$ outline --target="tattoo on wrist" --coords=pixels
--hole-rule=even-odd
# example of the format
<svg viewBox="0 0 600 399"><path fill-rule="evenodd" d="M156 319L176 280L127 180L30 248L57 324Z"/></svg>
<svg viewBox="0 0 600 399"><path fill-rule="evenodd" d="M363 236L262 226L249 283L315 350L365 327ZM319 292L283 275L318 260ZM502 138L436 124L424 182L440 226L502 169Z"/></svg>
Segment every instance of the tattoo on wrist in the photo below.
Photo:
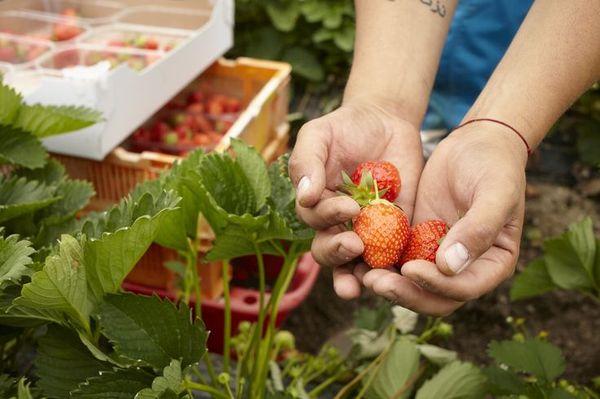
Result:
<svg viewBox="0 0 600 399"><path fill-rule="evenodd" d="M438 15L442 18L445 18L446 14L446 8L444 4L440 4L440 0L418 0L421 4L427 6L431 12L432 12ZM397 0L389 0L388 1L394 2Z"/></svg>

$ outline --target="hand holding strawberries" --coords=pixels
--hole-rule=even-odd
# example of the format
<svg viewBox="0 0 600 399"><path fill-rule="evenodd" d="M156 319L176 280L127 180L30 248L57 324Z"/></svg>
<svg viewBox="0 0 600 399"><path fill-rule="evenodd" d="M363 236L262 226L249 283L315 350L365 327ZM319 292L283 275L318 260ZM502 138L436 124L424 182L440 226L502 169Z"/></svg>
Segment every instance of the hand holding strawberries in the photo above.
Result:
<svg viewBox="0 0 600 399"><path fill-rule="evenodd" d="M526 155L519 138L503 127L490 124L482 124L463 127L456 131L439 145L428 162L421 177L413 221L417 222L437 218L445 220L452 226L437 252L436 264L424 261L414 261L402 265L401 274L425 287L441 301L439 314L445 314L452 311L465 301L474 299L490 291L512 275L518 256L524 216L525 171ZM399 292L394 291L385 296L393 300L398 300Z"/></svg>
<svg viewBox="0 0 600 399"><path fill-rule="evenodd" d="M423 163L418 127L399 116L394 106L375 102L354 102L346 102L339 110L306 124L301 131L290 161L290 175L298 190L297 213L302 220L318 231L313 244L313 254L319 263L336 268L334 272L335 291L343 298L356 297L360 292L361 282L353 273L356 266L352 261L363 253L364 245L356 233L347 230L344 224L356 217L360 211L359 205L349 197L336 195L336 191L342 183L342 171L354 171L359 163L377 159L389 161L399 169L402 189L396 202L410 218L413 209L417 186Z"/></svg>
<svg viewBox="0 0 600 399"><path fill-rule="evenodd" d="M363 175L362 184L354 187L347 179L342 188L356 200L354 204L345 196L334 196L331 188L326 200L318 202L314 209L299 206L298 211L307 220L322 212L322 217L332 217L337 224L317 234L312 252L321 264L339 266L334 272L335 291L345 299L359 296L361 285L405 307L428 314L443 315L450 313L467 301L478 297L491 290L512 274L518 254L523 219L525 178L524 169L526 159L520 141L497 126L470 126L457 131L440 144L429 161L421 177L413 220L415 224L408 233L408 220L402 209L382 199L372 197L372 189L363 187L365 172L371 178L376 175L380 178L375 180L382 189L382 197L396 188L388 183L392 174L378 162L375 170L372 163L361 164L353 176L355 185ZM348 264L349 260L357 256L360 249L365 263ZM352 232L340 224L352 219L354 223ZM402 197L407 186L403 180L397 187ZM323 203L338 205L324 208ZM352 166L344 170L353 171Z"/></svg>

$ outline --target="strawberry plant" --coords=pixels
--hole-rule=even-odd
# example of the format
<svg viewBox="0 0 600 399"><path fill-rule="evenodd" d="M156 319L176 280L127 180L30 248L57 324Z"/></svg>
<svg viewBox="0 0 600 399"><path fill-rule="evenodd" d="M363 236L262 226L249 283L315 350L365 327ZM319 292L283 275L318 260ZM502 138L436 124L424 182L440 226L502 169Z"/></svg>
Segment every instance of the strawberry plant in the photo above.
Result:
<svg viewBox="0 0 600 399"><path fill-rule="evenodd" d="M600 394L594 391L591 387L579 386L559 377L565 372L566 362L560 349L547 341L547 333L542 332L533 338L525 326L525 320L510 317L506 320L511 324L515 332L512 340L498 341L492 341L488 347L488 354L494 360L495 364L483 370L488 379L488 392L496 397L507 398L518 398L525 397L533 399L551 398L592 399L600 398Z"/></svg>
<svg viewBox="0 0 600 399"><path fill-rule="evenodd" d="M296 76L308 81L317 82L323 81L327 76L346 73L350 65L354 42L354 8L351 0L336 0L324 2L317 0L294 1L284 0L236 0L236 25L235 38L236 46L231 53L236 56L240 55L287 61L292 65Z"/></svg>
<svg viewBox="0 0 600 399"><path fill-rule="evenodd" d="M417 328L418 314L398 306L393 307L382 305L373 310L360 309L356 317L356 327L347 333L352 345L348 359L351 363L354 376L337 392L336 399L349 398L385 399L392 398L417 398L422 399L445 398L483 398L486 392L486 378L479 368L471 363L459 361L456 353L433 344L432 341L448 338L452 333L452 327L438 319L429 319L420 330Z"/></svg>
<svg viewBox="0 0 600 399"><path fill-rule="evenodd" d="M511 298L515 301L539 295L555 290L575 290L594 298L600 301L600 239L594 235L593 224L589 217L580 222L572 224L566 232L559 236L545 240L543 247L543 255L529 264L522 273L517 276L511 289Z"/></svg>

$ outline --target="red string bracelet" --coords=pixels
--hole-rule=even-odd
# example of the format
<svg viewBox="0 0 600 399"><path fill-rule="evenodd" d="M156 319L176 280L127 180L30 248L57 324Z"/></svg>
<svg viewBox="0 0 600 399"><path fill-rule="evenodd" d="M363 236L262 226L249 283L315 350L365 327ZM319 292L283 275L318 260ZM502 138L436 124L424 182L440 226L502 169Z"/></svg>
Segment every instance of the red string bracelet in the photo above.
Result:
<svg viewBox="0 0 600 399"><path fill-rule="evenodd" d="M475 119L471 119L452 129L451 131L454 131L472 123L476 122L485 121L494 123L499 124L512 130L523 142L526 147L528 157L532 152L532 150L528 143L524 137L520 132L510 125L502 121L490 118L477 118Z"/></svg>

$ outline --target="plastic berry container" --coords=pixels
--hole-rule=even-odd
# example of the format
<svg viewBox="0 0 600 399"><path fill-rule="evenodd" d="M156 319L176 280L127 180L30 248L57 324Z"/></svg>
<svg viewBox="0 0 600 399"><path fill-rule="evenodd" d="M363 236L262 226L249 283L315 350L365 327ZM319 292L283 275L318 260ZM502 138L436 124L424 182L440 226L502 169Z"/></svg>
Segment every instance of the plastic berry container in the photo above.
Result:
<svg viewBox="0 0 600 399"><path fill-rule="evenodd" d="M12 35L0 33L0 64L10 64L16 68L26 68L32 66L36 60L51 51L53 47L51 43L46 41L34 40Z"/></svg>
<svg viewBox="0 0 600 399"><path fill-rule="evenodd" d="M178 34L149 29L139 26L130 26L118 24L114 24L98 28L91 31L79 40L83 43L106 47L127 48L151 51L159 51L168 52L174 49L187 39L188 35Z"/></svg>
<svg viewBox="0 0 600 399"><path fill-rule="evenodd" d="M106 61L108 69L112 69L123 64L127 65L133 70L139 72L143 71L157 61L161 59L162 55L155 52L141 51L137 51L125 49L116 50L78 46L71 46L54 52L44 57L39 61L39 67L45 70L59 70L81 66L88 67L94 66Z"/></svg>
<svg viewBox="0 0 600 399"><path fill-rule="evenodd" d="M62 16L73 16L83 21L92 25L99 25L112 22L125 9L125 5L117 1L105 0L29 0L21 9L29 12L43 15Z"/></svg>
<svg viewBox="0 0 600 399"><path fill-rule="evenodd" d="M20 11L8 11L0 14L0 32L6 34L38 40L43 40L57 42L66 42L74 39L88 30L88 26L81 21L75 18L46 16L37 14Z"/></svg>

